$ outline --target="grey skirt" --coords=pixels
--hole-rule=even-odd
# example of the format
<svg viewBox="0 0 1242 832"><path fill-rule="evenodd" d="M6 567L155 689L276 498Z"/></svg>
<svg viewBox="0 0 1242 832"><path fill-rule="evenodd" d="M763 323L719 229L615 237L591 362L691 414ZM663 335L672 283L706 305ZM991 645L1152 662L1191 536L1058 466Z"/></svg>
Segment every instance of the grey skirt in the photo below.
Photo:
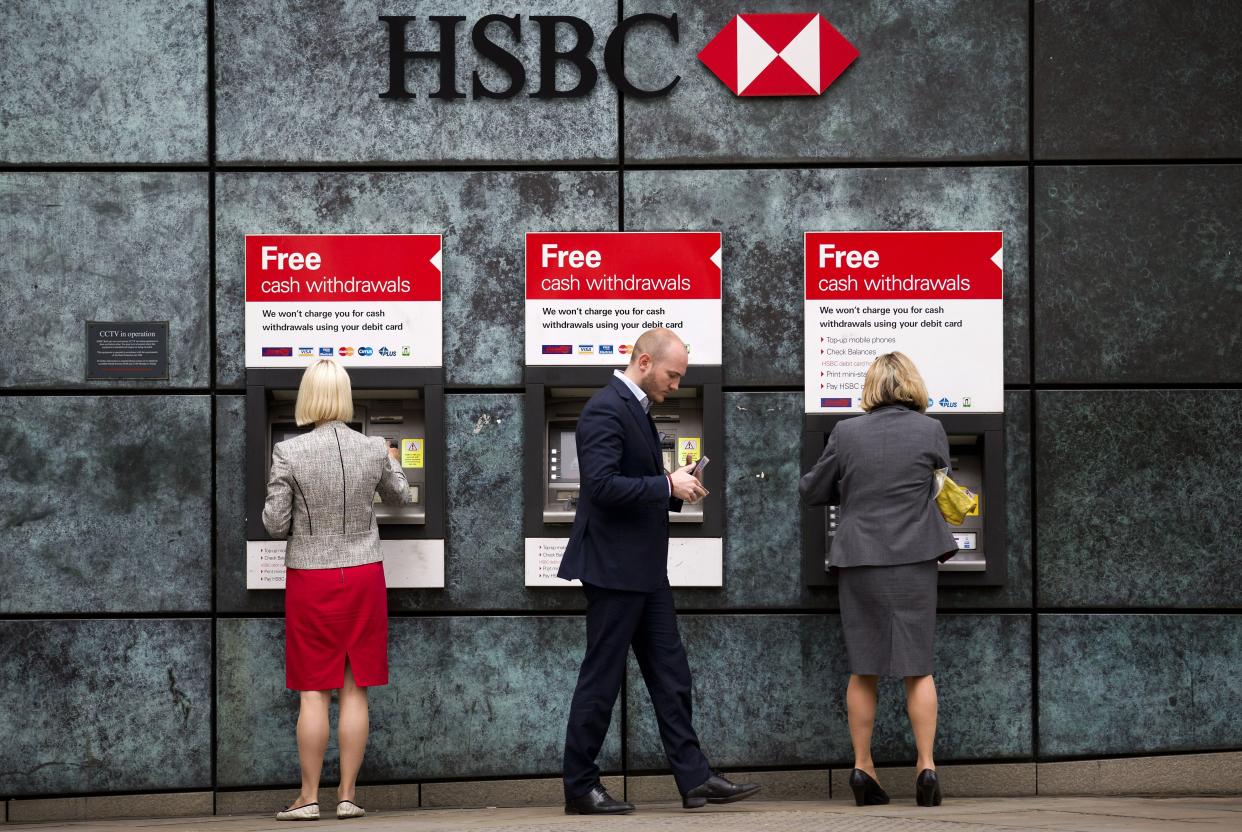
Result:
<svg viewBox="0 0 1242 832"><path fill-rule="evenodd" d="M921 562L891 566L860 566L837 569L841 620L851 673L859 675L920 676L932 674L938 578L938 561L934 559Z"/></svg>

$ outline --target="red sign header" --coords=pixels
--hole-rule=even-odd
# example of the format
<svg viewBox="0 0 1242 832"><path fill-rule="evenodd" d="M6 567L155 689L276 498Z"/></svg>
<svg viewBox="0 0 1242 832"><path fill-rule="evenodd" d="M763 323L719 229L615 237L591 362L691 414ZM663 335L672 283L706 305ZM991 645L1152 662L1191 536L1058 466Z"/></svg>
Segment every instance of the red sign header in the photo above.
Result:
<svg viewBox="0 0 1242 832"><path fill-rule="evenodd" d="M308 234L304 235L247 235L245 239L246 302L441 301L441 236L433 234Z"/></svg>
<svg viewBox="0 0 1242 832"><path fill-rule="evenodd" d="M527 300L632 299L721 299L721 234L717 232L550 232L526 234L526 296Z"/></svg>
<svg viewBox="0 0 1242 832"><path fill-rule="evenodd" d="M898 232L810 232L805 235L805 299L810 300L1001 299L1003 295L1002 266L1002 231L902 231Z"/></svg>

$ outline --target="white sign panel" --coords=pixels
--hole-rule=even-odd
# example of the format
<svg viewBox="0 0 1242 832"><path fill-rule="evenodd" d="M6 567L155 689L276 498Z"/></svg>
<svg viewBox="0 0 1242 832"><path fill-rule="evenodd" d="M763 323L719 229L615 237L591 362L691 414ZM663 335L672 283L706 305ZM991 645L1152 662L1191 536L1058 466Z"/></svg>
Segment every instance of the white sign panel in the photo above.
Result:
<svg viewBox="0 0 1242 832"><path fill-rule="evenodd" d="M444 541L440 539L422 540L381 540L381 547L383 552L385 579L388 588L444 588ZM285 589L285 541L247 541L247 590L260 590L267 589L280 590Z"/></svg>
<svg viewBox="0 0 1242 832"><path fill-rule="evenodd" d="M916 364L928 387L927 413L1003 413L1003 276L1002 235L1000 231L915 231L907 232L813 232L805 236L805 413L859 413L865 372L878 354L900 351Z"/></svg>
<svg viewBox="0 0 1242 832"><path fill-rule="evenodd" d="M720 365L722 358L721 287L722 239L718 232L557 232L526 235L526 268L525 361L527 365L626 365L634 342L643 331L659 327L674 330L688 346L691 365Z"/></svg>
<svg viewBox="0 0 1242 832"><path fill-rule="evenodd" d="M247 235L245 242L246 283L245 354L247 368L302 368L315 359L332 357L346 367L437 367L442 365L441 235L430 234L357 235L309 234L305 235Z"/></svg>
<svg viewBox="0 0 1242 832"><path fill-rule="evenodd" d="M668 577L671 586L688 588L699 587L723 587L723 538L671 538L669 542ZM529 587L560 587L581 586L580 580L568 581L556 577L569 538L525 538L525 584Z"/></svg>

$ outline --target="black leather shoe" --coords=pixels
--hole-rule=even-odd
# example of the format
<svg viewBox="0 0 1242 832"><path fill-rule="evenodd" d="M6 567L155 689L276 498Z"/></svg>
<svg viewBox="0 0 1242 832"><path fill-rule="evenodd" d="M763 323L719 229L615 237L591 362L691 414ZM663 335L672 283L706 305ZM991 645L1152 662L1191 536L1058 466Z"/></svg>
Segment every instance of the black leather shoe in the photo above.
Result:
<svg viewBox="0 0 1242 832"><path fill-rule="evenodd" d="M707 781L683 795L683 808L689 809L702 807L708 803L719 804L730 803L744 799L759 791L761 787L755 784L734 784L714 771Z"/></svg>
<svg viewBox="0 0 1242 832"><path fill-rule="evenodd" d="M884 805L889 804L890 800L889 796L876 780L862 770L854 768L849 779L849 785L854 796L856 806L873 805Z"/></svg>
<svg viewBox="0 0 1242 832"><path fill-rule="evenodd" d="M597 784L587 793L577 798L565 800L565 813L571 815L587 815L591 814L608 815L627 814L634 811L634 805L628 802L616 800L609 795L602 785Z"/></svg>
<svg viewBox="0 0 1242 832"><path fill-rule="evenodd" d="M936 772L931 769L923 769L916 779L916 800L918 805L932 807L942 805L942 793Z"/></svg>

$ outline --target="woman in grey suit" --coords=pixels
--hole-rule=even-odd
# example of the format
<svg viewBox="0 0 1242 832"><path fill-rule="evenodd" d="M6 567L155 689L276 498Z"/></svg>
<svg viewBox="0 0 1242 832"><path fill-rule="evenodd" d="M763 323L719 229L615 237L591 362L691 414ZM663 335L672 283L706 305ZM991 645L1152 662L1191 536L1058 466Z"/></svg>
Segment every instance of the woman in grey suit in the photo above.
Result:
<svg viewBox="0 0 1242 832"><path fill-rule="evenodd" d="M916 794L919 805L939 805L942 797L932 758L937 716L937 697L933 677L933 648L939 563L957 552L956 543L933 501L934 470L949 467L949 445L941 422L924 415L929 393L914 363L900 352L878 355L866 373L861 406L866 415L843 420L835 426L817 463L800 481L800 491L806 504L839 506L839 524L832 542L830 564L836 567L842 625L851 671L846 700L855 761L850 783L857 805L889 803L889 798L878 782L870 748L877 703L877 680L880 675L904 677L908 711L918 752Z"/></svg>
<svg viewBox="0 0 1242 832"><path fill-rule="evenodd" d="M313 430L275 445L262 520L273 538L286 540L286 685L301 692L297 734L302 784L298 799L275 816L280 820L318 820L318 785L329 734L328 710L333 690L339 691L340 775L337 818L361 817L365 811L354 802L357 775L363 759L369 728L367 687L388 683L386 591L381 548L372 503L377 492L385 504L405 503L409 487L401 467L383 437L365 437L345 424L353 417L352 389L347 372L332 360L321 360L308 367L301 380L294 415L298 426L314 424Z"/></svg>

